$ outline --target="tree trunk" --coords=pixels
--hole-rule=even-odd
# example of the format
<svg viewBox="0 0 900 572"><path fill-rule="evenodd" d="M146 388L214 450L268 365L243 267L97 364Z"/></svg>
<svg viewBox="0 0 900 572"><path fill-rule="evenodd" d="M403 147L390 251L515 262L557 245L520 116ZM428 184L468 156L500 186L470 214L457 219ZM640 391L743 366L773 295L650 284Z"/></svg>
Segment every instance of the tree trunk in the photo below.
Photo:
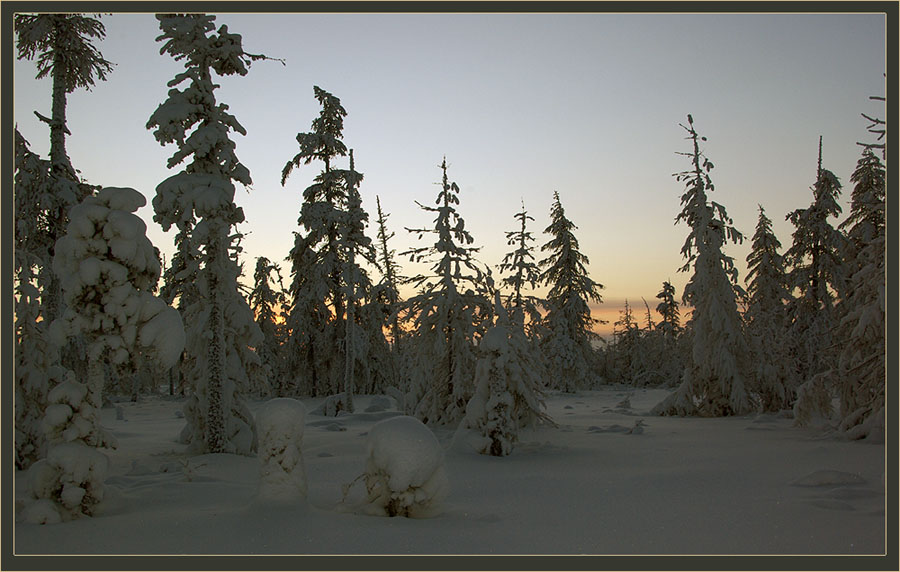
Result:
<svg viewBox="0 0 900 572"><path fill-rule="evenodd" d="M354 411L353 400L354 372L354 365L355 356L353 350L353 342L352 335L355 316L355 305L354 301L348 297L347 310L347 320L345 326L345 367L344 382L345 402L346 410L352 413ZM350 260L350 264L353 264L354 258L351 253Z"/></svg>
<svg viewBox="0 0 900 572"><path fill-rule="evenodd" d="M219 280L222 240L220 228L211 229L206 265L208 294L210 312L208 324L211 336L207 352L207 402L208 406L207 417L207 448L210 453L226 453L227 437L226 433L224 387L225 383L225 343L224 320Z"/></svg>

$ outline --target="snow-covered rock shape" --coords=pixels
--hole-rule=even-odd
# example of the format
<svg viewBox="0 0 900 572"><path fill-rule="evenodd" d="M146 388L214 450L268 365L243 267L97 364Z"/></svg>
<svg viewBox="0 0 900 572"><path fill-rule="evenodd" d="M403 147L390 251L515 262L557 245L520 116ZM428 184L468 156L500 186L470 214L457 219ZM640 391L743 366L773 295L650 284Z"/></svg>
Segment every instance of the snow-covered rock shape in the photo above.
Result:
<svg viewBox="0 0 900 572"><path fill-rule="evenodd" d="M412 416L398 416L381 421L374 425L368 434L365 479L368 496L367 500L371 507L389 516L425 517L434 514L439 504L449 493L449 484L444 468L444 452L437 439L428 427Z"/></svg>
<svg viewBox="0 0 900 572"><path fill-rule="evenodd" d="M258 497L266 501L291 502L305 499L307 491L307 485L301 447L305 423L305 406L299 401L288 398L276 398L265 403L257 413L256 422L258 434L258 455L260 466L260 479Z"/></svg>

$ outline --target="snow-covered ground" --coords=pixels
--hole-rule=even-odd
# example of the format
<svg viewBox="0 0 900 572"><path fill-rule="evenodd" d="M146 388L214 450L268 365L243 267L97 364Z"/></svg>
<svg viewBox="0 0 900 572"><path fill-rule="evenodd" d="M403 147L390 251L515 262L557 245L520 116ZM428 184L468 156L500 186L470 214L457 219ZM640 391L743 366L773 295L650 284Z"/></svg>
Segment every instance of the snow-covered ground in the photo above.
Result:
<svg viewBox="0 0 900 572"><path fill-rule="evenodd" d="M367 432L377 421L400 414L381 397L356 396L357 413L330 419L311 412L322 400L308 400L302 445L308 492L306 502L274 504L256 499L260 472L257 458L231 455L186 456L175 439L183 425L180 400L152 396L103 411L103 423L118 438L119 448L111 453L105 505L98 516L56 525L16 524L15 554L734 554L882 554L885 546L884 446L840 440L817 427L797 429L790 419L769 415L714 419L650 417L646 414L667 392L612 387L602 390L550 396L547 410L559 426L523 432L511 456L499 459L478 454L448 429L435 432L444 449L450 491L436 517L417 519L365 515L342 506L342 489L365 471ZM16 475L17 496L23 493L25 474ZM264 402L253 402L251 408L255 413Z"/></svg>

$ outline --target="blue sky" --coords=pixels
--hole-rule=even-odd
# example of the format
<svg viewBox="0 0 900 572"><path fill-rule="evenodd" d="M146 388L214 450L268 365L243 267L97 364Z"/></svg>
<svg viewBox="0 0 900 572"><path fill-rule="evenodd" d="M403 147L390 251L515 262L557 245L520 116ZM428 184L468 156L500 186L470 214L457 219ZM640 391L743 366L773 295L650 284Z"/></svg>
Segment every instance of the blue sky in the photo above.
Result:
<svg viewBox="0 0 900 572"><path fill-rule="evenodd" d="M785 249L790 244L792 227L783 219L789 211L809 205L815 173L818 136L824 136L824 165L843 181L845 214L849 204L850 176L861 151L855 142L871 140L860 112L884 116L883 107L867 98L885 93L885 21L882 15L832 14L219 14L216 22L243 36L245 50L286 60L255 62L246 77L222 78L217 94L247 130L247 137L235 135L238 154L255 181L249 192L239 189L235 199L245 210L247 273L258 255L282 261L291 247L302 194L321 166L304 166L280 186L281 169L297 153L296 133L307 130L319 110L312 89L315 84L339 97L347 111L344 138L365 178L360 191L374 223L375 196L380 195L398 252L420 243L402 228L429 226L432 218L413 204L435 200L443 155L462 191L460 209L487 265L498 265L507 249L503 231L515 229L514 215L522 200L536 220L532 229L542 245L553 191L558 191L590 264L592 278L606 286L599 315L613 321L625 298L638 307L642 296L653 306L662 281L670 279L680 293L689 276L678 272L686 227L674 224L682 188L671 175L688 167L682 124L690 112L699 131L709 139L704 150L715 165L713 199L723 204L748 240L727 250L739 263L741 282L760 203L764 206ZM102 17L108 37L97 46L117 66L106 83L70 94L68 151L75 167L93 184L134 187L151 200L157 184L174 173L164 166L173 149L159 146L144 126L182 65L159 53L157 21L151 14L116 14ZM36 80L33 62L15 62L15 115L18 127L37 153L47 153L49 134L31 112L50 113L50 80ZM148 236L165 253L171 255L173 235L161 232L148 206L139 213L148 220Z"/></svg>

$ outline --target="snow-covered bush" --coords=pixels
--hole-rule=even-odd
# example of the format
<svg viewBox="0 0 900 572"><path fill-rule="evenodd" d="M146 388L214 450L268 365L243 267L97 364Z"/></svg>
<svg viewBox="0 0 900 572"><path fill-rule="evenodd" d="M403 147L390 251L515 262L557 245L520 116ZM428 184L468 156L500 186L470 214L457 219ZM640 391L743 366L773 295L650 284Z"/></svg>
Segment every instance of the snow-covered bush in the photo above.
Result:
<svg viewBox="0 0 900 572"><path fill-rule="evenodd" d="M434 514L449 491L449 484L444 468L444 452L437 439L428 427L414 417L398 416L381 421L374 425L368 434L366 467L363 476L367 493L366 501L368 512L390 516L425 517Z"/></svg>
<svg viewBox="0 0 900 572"><path fill-rule="evenodd" d="M46 441L51 445L80 441L84 443L104 443L108 446L116 447L116 439L99 425L100 411L88 400L88 389L86 385L73 380L70 374L69 379L57 385L48 395L48 403L42 421L42 426Z"/></svg>
<svg viewBox="0 0 900 572"><path fill-rule="evenodd" d="M288 398L276 398L265 403L257 414L256 423L258 434L258 455L260 466L260 479L258 495L262 499L289 502L306 498L307 486L301 447L305 423L305 407L301 402Z"/></svg>
<svg viewBox="0 0 900 572"><path fill-rule="evenodd" d="M56 445L51 448L46 459L38 460L29 470L29 484L33 498L37 500L26 507L22 515L26 522L37 524L51 524L73 519L81 515L93 515L96 506L103 500L103 483L108 470L109 459L98 450L83 443L78 441Z"/></svg>
<svg viewBox="0 0 900 572"><path fill-rule="evenodd" d="M479 430L484 437L478 452L495 456L509 455L517 438L517 424L515 418L514 400L510 385L517 384L518 380L510 379L510 373L506 368L511 365L520 368L520 364L512 364L509 359L509 349L506 329L496 325L485 333L479 345L479 351L482 355L476 367L476 384L475 393L467 406L467 416L463 425L471 426Z"/></svg>

